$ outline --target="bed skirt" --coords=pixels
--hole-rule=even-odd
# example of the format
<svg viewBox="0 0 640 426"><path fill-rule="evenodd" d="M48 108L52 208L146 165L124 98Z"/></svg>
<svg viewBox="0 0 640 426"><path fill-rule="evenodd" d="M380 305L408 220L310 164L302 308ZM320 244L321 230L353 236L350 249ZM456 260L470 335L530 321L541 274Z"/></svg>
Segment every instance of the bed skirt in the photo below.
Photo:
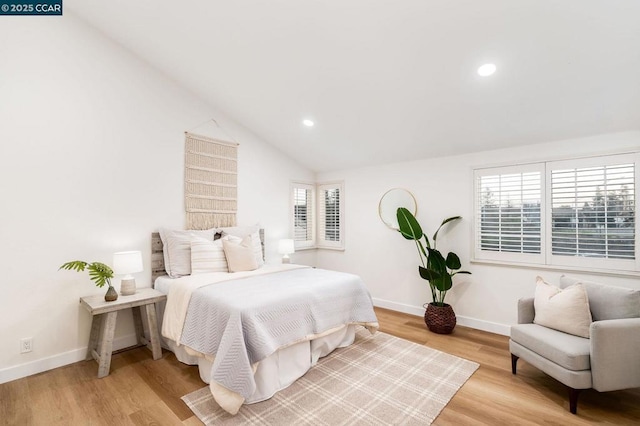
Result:
<svg viewBox="0 0 640 426"><path fill-rule="evenodd" d="M347 325L327 335L312 340L300 342L280 349L256 365L254 375L256 383L256 390L251 397L244 400L245 405L260 402L270 398L277 392L288 387L299 378L303 376L311 367L317 363L318 359L327 355L337 348L349 346L354 342L357 325ZM242 397L218 385L209 383L213 361L200 356L189 354L183 345L178 346L175 341L162 337L162 346L174 353L180 362L190 365L198 365L200 378L209 385L215 400L225 409L225 405L238 405L238 399ZM158 306L163 304L157 304L158 308L158 318L163 318L164 306Z"/></svg>

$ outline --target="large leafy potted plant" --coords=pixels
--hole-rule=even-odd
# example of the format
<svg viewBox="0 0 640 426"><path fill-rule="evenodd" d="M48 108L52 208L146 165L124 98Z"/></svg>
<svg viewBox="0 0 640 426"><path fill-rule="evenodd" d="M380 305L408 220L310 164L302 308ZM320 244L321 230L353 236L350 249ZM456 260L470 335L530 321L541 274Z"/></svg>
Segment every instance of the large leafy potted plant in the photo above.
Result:
<svg viewBox="0 0 640 426"><path fill-rule="evenodd" d="M444 219L432 237L433 246L427 235L423 233L422 228L417 220L411 212L403 207L397 209L397 218L400 232L404 238L414 241L420 258L419 273L422 278L428 281L432 296L432 302L425 306L425 322L430 331L442 334L450 334L456 326L456 318L452 307L444 302L447 292L452 288L453 282L452 278L457 274L471 274L467 271L460 271L461 265L459 257L454 252L449 252L445 258L436 247L438 233L443 226L454 221L461 219L461 215ZM421 242L424 237L424 244Z"/></svg>
<svg viewBox="0 0 640 426"><path fill-rule="evenodd" d="M74 270L79 272L83 272L87 269L91 280L95 283L97 287L103 287L105 284L109 286L107 292L105 295L105 301L117 301L118 295L114 288L111 284L111 280L114 276L114 272L108 265L98 262L90 263L76 260L65 263L58 269L70 270Z"/></svg>

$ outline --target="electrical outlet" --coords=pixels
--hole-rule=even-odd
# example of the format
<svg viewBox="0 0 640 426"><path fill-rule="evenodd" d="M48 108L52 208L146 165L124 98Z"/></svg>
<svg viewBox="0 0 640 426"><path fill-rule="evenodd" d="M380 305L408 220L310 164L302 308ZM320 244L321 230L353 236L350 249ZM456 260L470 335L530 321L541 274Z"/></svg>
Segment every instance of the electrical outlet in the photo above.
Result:
<svg viewBox="0 0 640 426"><path fill-rule="evenodd" d="M33 338L31 337L27 337L29 338L24 338L20 340L20 352L23 353L27 353L32 351L33 349Z"/></svg>

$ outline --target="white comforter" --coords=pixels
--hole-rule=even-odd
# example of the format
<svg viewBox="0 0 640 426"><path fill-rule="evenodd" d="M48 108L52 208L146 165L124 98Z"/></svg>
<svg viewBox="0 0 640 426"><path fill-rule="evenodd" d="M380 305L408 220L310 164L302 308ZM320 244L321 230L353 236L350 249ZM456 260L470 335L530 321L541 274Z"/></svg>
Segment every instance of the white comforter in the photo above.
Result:
<svg viewBox="0 0 640 426"><path fill-rule="evenodd" d="M192 293L201 287L226 281L237 279L274 273L289 270L304 268L309 268L308 266L291 264L267 264L253 271L230 273L211 273L190 275L173 280L167 296L167 302L165 308L162 329L162 335L180 345L180 342L189 303Z"/></svg>

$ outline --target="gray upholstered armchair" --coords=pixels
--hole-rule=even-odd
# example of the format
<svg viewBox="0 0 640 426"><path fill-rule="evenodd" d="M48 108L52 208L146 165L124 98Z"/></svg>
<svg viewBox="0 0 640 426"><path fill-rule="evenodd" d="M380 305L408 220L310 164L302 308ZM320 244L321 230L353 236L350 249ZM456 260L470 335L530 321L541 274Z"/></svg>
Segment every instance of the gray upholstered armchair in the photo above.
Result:
<svg viewBox="0 0 640 426"><path fill-rule="evenodd" d="M593 321L590 327L590 338L579 337L534 324L534 299L521 299L518 303L518 325L511 327L510 349L512 360L512 373L516 375L516 365L519 357L570 388L570 411L575 415L577 408L577 401L580 390L592 388L601 392L640 387L640 291L588 282L563 276L560 279L560 287L564 288L581 281L586 288Z"/></svg>

